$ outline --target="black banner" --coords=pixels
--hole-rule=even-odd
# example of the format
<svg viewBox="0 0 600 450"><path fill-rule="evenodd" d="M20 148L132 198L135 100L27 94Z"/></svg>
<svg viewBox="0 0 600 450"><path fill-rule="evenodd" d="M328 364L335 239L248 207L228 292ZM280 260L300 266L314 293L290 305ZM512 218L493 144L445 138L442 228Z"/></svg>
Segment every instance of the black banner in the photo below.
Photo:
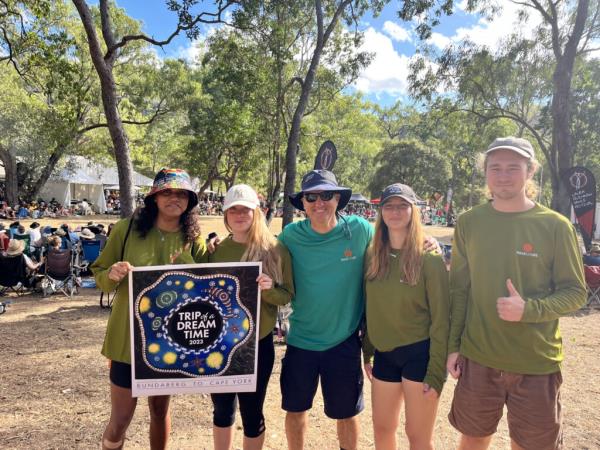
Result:
<svg viewBox="0 0 600 450"><path fill-rule="evenodd" d="M332 170L337 158L337 150L333 142L327 139L321 146L315 159L314 169L317 170L323 169L327 170L332 171Z"/></svg>
<svg viewBox="0 0 600 450"><path fill-rule="evenodd" d="M592 172L585 167L575 166L564 171L562 175L562 180L568 190L576 217L579 224L582 236L587 251L589 251L595 226L594 225L596 205L596 181Z"/></svg>

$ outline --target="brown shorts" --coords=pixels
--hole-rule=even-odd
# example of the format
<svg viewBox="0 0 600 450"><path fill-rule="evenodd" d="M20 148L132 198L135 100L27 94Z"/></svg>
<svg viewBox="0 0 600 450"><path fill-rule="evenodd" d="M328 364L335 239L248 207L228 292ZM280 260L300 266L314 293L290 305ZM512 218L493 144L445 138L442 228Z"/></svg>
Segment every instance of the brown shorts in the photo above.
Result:
<svg viewBox="0 0 600 450"><path fill-rule="evenodd" d="M560 397L560 387L562 383L561 371L546 375L523 375L489 368L461 356L459 362L461 366L461 374L456 387L449 417L450 423L460 432L468 436L479 437L489 436L496 432L505 404L508 412L507 419L511 439L525 449L539 450L562 449L562 421Z"/></svg>

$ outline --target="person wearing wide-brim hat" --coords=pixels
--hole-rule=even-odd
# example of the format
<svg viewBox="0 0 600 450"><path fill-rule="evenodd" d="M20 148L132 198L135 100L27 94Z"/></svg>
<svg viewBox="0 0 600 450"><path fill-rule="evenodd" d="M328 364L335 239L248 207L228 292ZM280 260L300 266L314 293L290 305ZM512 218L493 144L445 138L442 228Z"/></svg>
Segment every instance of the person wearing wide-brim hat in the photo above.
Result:
<svg viewBox="0 0 600 450"><path fill-rule="evenodd" d="M357 414L363 409L362 385L361 348L358 331L364 311L363 290L363 259L373 232L372 226L363 218L352 215L344 216L338 213L347 205L352 192L350 188L340 186L332 172L325 170L312 170L302 177L301 190L290 197L292 204L307 215L308 219L288 224L278 237L291 253L295 288L286 353L281 372L282 406L286 412L286 430L289 448L302 448L307 422L307 412L312 406L313 398L320 378L326 415L338 421L338 436L341 448L357 448L358 430Z"/></svg>
<svg viewBox="0 0 600 450"><path fill-rule="evenodd" d="M80 233L79 235L81 239L90 240L94 240L96 237L96 235L88 228L84 228Z"/></svg>
<svg viewBox="0 0 600 450"><path fill-rule="evenodd" d="M20 255L23 255L27 268L30 272L34 272L36 270L42 265L42 261L38 262L34 262L24 253L25 247L25 241L18 239L11 239L6 250L6 256L12 257Z"/></svg>
<svg viewBox="0 0 600 450"><path fill-rule="evenodd" d="M352 194L352 190L346 187L342 187L338 185L335 175L331 171L325 170L312 170L302 178L301 191L289 196L291 202L294 207L302 211L305 211L303 200L308 193L310 203L314 202L313 198L317 192L330 192L334 194L337 200L336 205L336 212L345 208L350 200Z"/></svg>
<svg viewBox="0 0 600 450"><path fill-rule="evenodd" d="M135 212L133 217L120 220L114 227L103 251L91 267L98 286L105 292L116 291L112 312L109 318L102 354L111 360L110 376L112 413L102 437L102 449L122 448L126 431L135 411L136 401L131 394L131 372L128 299L128 283L123 281L134 266L185 264L197 262L207 262L206 244L200 233L200 218L195 207L198 201L189 176L184 170L165 168L156 173L152 188L144 197L144 205ZM169 396L151 396L148 400L150 410L151 448L165 448L170 430Z"/></svg>

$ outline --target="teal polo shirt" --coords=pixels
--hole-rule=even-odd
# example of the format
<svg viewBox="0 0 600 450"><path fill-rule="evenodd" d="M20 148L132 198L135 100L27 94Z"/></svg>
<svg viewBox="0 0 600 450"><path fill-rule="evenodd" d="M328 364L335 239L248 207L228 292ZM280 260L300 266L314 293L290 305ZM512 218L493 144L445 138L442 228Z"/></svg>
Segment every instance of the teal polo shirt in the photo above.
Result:
<svg viewBox="0 0 600 450"><path fill-rule="evenodd" d="M347 339L358 327L364 312L363 281L363 268L365 253L373 234L373 228L365 219L355 216L339 217L336 226L324 235L313 230L308 219L287 225L279 236L280 241L287 247L291 255L295 287L295 295L292 301L293 312L290 317L290 329L287 341L290 345L309 350L322 351L333 347Z"/></svg>

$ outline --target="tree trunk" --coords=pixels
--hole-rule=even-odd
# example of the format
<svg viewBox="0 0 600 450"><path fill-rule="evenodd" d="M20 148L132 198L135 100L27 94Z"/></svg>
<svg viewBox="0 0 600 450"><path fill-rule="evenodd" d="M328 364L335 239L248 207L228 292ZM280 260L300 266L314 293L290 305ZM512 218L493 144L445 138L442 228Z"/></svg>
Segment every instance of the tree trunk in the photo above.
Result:
<svg viewBox="0 0 600 450"><path fill-rule="evenodd" d="M557 177L573 164L573 149L572 145L570 100L573 69L579 46L589 14L589 0L578 0L573 30L566 43L563 52L560 48L558 17L553 15L552 31L553 35L553 49L557 59L553 75L553 95L551 109L553 123L552 138L552 153L556 155L556 166ZM568 217L570 213L570 199L566 187L559 180L556 191L553 183L553 191L552 208Z"/></svg>
<svg viewBox="0 0 600 450"><path fill-rule="evenodd" d="M65 147L61 145L54 150L45 166L37 180L33 183L31 187L26 194L27 198L30 200L34 200L38 195L40 191L44 186L48 180L65 151Z"/></svg>
<svg viewBox="0 0 600 450"><path fill-rule="evenodd" d="M119 178L121 213L121 217L127 217L131 215L134 209L132 179L133 181L133 171L127 137L118 111L116 86L113 74L113 64L117 52L112 52L111 56L105 59L101 46L96 33L94 21L88 6L84 0L72 0L77 9L86 32L91 58L100 80L102 101L109 131L113 145ZM107 0L100 0L102 27L103 34L106 46L110 49L115 45L111 27Z"/></svg>
<svg viewBox="0 0 600 450"><path fill-rule="evenodd" d="M6 200L11 207L17 204L18 200L18 187L17 164L15 155L7 149L0 145L0 160L2 161L5 171L5 180Z"/></svg>
<svg viewBox="0 0 600 450"><path fill-rule="evenodd" d="M280 153L281 139L281 130L283 118L284 97L283 84L283 65L281 58L280 52L278 49L277 60L277 88L276 115L274 128L273 147L272 168L270 176L271 183L267 201L267 208L266 219L269 225L277 210L279 195L281 188L281 157Z"/></svg>
<svg viewBox="0 0 600 450"><path fill-rule="evenodd" d="M557 169L556 177L558 178L562 172L572 166L573 158L573 152L571 131L570 127L571 121L571 115L569 110L570 104L570 92L572 73L563 68L563 64L559 63L554 74L554 93L551 106L551 110L553 122L552 139L552 145L557 156ZM563 183L558 180L558 186L553 186L553 195L552 208L566 216L569 216L570 210L570 198L567 190Z"/></svg>
<svg viewBox="0 0 600 450"><path fill-rule="evenodd" d="M340 3L332 17L331 21L324 31L322 6L320 0L315 0L315 7L317 27L316 42L315 47L307 74L301 84L301 94L293 116L291 127L286 150L286 170L284 207L283 216L283 227L293 221L294 208L288 197L295 191L297 159L296 159L300 136L301 124L310 96L316 73L324 47L329 39L330 35L337 23L341 14L345 8L352 1L346 0Z"/></svg>

